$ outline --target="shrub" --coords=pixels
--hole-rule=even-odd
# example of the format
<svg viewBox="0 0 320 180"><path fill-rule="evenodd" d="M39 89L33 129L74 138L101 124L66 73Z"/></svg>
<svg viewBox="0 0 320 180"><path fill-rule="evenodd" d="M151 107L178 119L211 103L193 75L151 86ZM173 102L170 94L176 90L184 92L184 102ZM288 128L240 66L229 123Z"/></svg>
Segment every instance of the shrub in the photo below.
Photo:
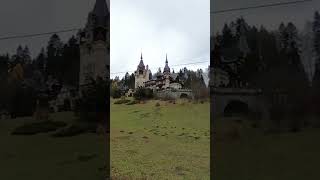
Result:
<svg viewBox="0 0 320 180"><path fill-rule="evenodd" d="M172 103L172 101L176 100L174 98L169 96L164 96L166 97L161 98L161 100L168 101L170 102L168 103Z"/></svg>
<svg viewBox="0 0 320 180"><path fill-rule="evenodd" d="M70 137L78 135L85 133L94 133L96 129L96 125L91 123L77 123L62 129L52 135L54 137Z"/></svg>
<svg viewBox="0 0 320 180"><path fill-rule="evenodd" d="M114 99L118 99L121 98L122 94L120 89L118 88L113 87L111 90L111 94Z"/></svg>
<svg viewBox="0 0 320 180"><path fill-rule="evenodd" d="M140 102L136 100L133 100L125 104L127 105L131 105L138 104Z"/></svg>
<svg viewBox="0 0 320 180"><path fill-rule="evenodd" d="M169 100L169 103L176 104L176 100L172 99L173 100Z"/></svg>
<svg viewBox="0 0 320 180"><path fill-rule="evenodd" d="M82 91L82 95L77 104L76 112L79 116L79 120L83 122L96 123L105 121L107 116L109 116L108 114L108 110L110 106L110 100L109 102L110 93L109 82L106 81L99 77L98 76L97 80L92 80Z"/></svg>
<svg viewBox="0 0 320 180"><path fill-rule="evenodd" d="M122 99L120 100L119 100L113 103L116 104L125 104L130 102L130 100Z"/></svg>
<svg viewBox="0 0 320 180"><path fill-rule="evenodd" d="M182 93L180 97L182 99L190 99L190 98L187 94L183 93Z"/></svg>
<svg viewBox="0 0 320 180"><path fill-rule="evenodd" d="M145 88L138 88L134 94L135 95L133 95L136 100L145 100L153 98L153 90Z"/></svg>
<svg viewBox="0 0 320 180"><path fill-rule="evenodd" d="M58 129L67 125L65 122L55 121L43 121L45 122L41 122L35 123L25 124L21 126L16 128L12 133L14 135L32 135L40 133L45 133L53 131L55 131Z"/></svg>

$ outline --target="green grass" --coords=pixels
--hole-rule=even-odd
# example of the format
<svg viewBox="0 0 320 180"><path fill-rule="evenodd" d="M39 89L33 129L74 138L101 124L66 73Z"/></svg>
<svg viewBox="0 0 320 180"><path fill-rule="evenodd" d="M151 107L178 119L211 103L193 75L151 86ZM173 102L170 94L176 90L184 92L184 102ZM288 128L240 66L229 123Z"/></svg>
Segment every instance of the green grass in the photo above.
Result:
<svg viewBox="0 0 320 180"><path fill-rule="evenodd" d="M11 119L0 121L0 168L1 170L0 179L17 180L23 179L26 180L66 180L75 179L79 180L98 179L104 179L105 173L104 166L106 165L105 158L105 137L94 134L85 134L77 136L65 138L57 138L51 137L51 133L38 134L31 136L19 136L11 135L11 132L17 127L27 123L34 122L33 118L21 118L19 119ZM74 117L71 113L59 113L51 115L52 120L64 121L70 124Z"/></svg>
<svg viewBox="0 0 320 180"><path fill-rule="evenodd" d="M319 154L320 150L320 143L317 142L320 138L320 133L318 129L306 129L302 132L298 133L286 133L265 135L258 129L253 129L245 123L241 125L237 124L240 134L240 136L236 139L221 138L222 136L226 137L228 130L232 125L224 120L222 119L216 121L215 128L217 132L214 144L214 169L213 178L224 180L271 180L279 180L288 179L292 180L311 179L318 179L319 176L318 165L320 158Z"/></svg>
<svg viewBox="0 0 320 180"><path fill-rule="evenodd" d="M117 178L124 178L135 179L139 178L156 179L199 179L204 180L210 178L210 171L209 167L210 161L210 120L209 103L199 104L194 104L186 102L178 102L175 104L160 102L159 108L154 105L159 101L149 101L144 104L127 105L123 104L119 105L111 103L111 163L112 175Z"/></svg>

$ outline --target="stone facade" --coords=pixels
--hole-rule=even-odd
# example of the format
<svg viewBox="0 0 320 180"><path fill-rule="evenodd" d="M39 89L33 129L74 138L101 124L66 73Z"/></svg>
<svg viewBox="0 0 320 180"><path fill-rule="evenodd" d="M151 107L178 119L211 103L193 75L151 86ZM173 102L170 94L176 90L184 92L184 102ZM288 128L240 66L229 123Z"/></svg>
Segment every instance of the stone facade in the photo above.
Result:
<svg viewBox="0 0 320 180"><path fill-rule="evenodd" d="M182 85L179 83L170 83L169 86L171 89L182 89Z"/></svg>
<svg viewBox="0 0 320 180"><path fill-rule="evenodd" d="M174 90L170 89L166 89L166 90L157 91L156 90L155 95L157 98L166 99L171 99L188 98L192 99L194 98L193 94L191 90L184 89Z"/></svg>
<svg viewBox="0 0 320 180"><path fill-rule="evenodd" d="M141 55L141 59L136 71L134 72L135 76L135 89L139 88L140 87L145 87L145 82L149 81L150 80L150 76L151 72L148 67L148 65L145 67L143 60L142 53Z"/></svg>
<svg viewBox="0 0 320 180"><path fill-rule="evenodd" d="M177 80L178 74L176 73L171 73L170 68L168 64L168 58L166 57L165 67L164 68L162 73L160 69L159 70L153 77L151 74L151 72L147 65L145 69L145 67L143 63L143 59L141 55L141 59L136 71L135 72L135 89L141 87L143 87L151 89L155 91L167 89L182 89L182 84L180 84Z"/></svg>
<svg viewBox="0 0 320 180"><path fill-rule="evenodd" d="M83 87L89 83L89 79L96 79L98 76L104 79L108 79L107 78L109 67L109 59L110 49L108 45L110 38L110 33L109 29L110 19L109 10L105 0L96 0L95 6L92 12L89 13L88 20L85 28L79 32L80 50L80 71L79 80L80 92Z"/></svg>

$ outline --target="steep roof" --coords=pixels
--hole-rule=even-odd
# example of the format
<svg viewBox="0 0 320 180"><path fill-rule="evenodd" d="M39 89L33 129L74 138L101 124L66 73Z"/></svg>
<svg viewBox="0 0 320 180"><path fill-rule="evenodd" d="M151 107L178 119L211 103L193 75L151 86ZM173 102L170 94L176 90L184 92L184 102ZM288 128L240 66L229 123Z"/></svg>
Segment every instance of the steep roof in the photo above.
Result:
<svg viewBox="0 0 320 180"><path fill-rule="evenodd" d="M96 25L99 26L106 27L109 20L110 16L108 5L107 6L106 0L96 0L96 2L93 11L90 13L96 17Z"/></svg>
<svg viewBox="0 0 320 180"><path fill-rule="evenodd" d="M164 68L164 72L163 70L164 74L166 72L170 73L170 69L168 65L168 61L167 56L166 54L166 64Z"/></svg>
<svg viewBox="0 0 320 180"><path fill-rule="evenodd" d="M141 52L141 58L140 62L138 66L138 70L145 70L145 66L143 62L143 57Z"/></svg>
<svg viewBox="0 0 320 180"><path fill-rule="evenodd" d="M176 80L179 74L177 73L173 73L169 76L171 76L173 80Z"/></svg>
<svg viewBox="0 0 320 180"><path fill-rule="evenodd" d="M145 70L145 66L142 59L141 59L139 64L138 67L139 70Z"/></svg>
<svg viewBox="0 0 320 180"><path fill-rule="evenodd" d="M94 10L92 11L95 15L100 16L105 16L109 15L109 10L107 4L105 0L96 0L95 7L94 5Z"/></svg>

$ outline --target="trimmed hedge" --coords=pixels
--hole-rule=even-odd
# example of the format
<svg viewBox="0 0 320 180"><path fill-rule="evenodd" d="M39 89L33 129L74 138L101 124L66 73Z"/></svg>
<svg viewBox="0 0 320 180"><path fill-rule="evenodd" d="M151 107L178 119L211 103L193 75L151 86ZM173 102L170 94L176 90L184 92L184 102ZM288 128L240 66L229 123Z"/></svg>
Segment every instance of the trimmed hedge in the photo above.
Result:
<svg viewBox="0 0 320 180"><path fill-rule="evenodd" d="M129 102L125 105L131 105L138 104L140 102L136 100L134 100Z"/></svg>
<svg viewBox="0 0 320 180"><path fill-rule="evenodd" d="M133 95L136 100L143 100L152 99L154 97L153 90L146 88L138 88L134 94L135 95Z"/></svg>
<svg viewBox="0 0 320 180"><path fill-rule="evenodd" d="M25 124L21 126L16 128L11 134L16 135L34 135L40 133L46 133L50 132L55 131L60 128L65 127L67 124L65 122L57 121L44 121L42 122L41 122Z"/></svg>
<svg viewBox="0 0 320 180"><path fill-rule="evenodd" d="M53 134L52 137L70 137L75 136L86 133L95 133L96 129L96 125L95 124L83 123L76 123L78 124L74 124L68 127L66 127Z"/></svg>
<svg viewBox="0 0 320 180"><path fill-rule="evenodd" d="M116 104L125 104L131 102L130 100L122 99L120 100L119 100L113 103Z"/></svg>

